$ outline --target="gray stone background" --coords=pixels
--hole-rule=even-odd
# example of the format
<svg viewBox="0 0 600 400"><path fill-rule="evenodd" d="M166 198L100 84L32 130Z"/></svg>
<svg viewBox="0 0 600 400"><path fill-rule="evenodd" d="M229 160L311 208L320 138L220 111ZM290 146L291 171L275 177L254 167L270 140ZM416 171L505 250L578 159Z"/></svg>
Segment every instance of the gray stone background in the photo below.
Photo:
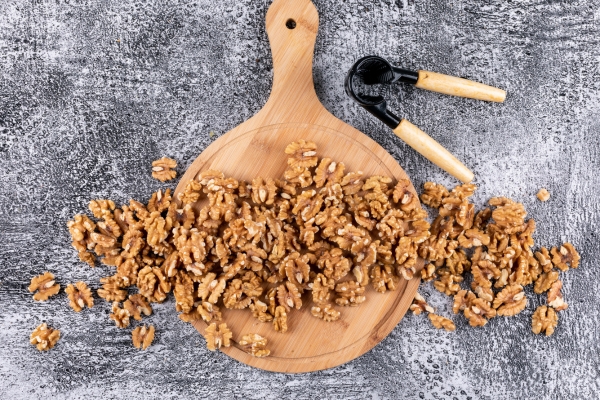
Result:
<svg viewBox="0 0 600 400"><path fill-rule="evenodd" d="M272 79L272 64L264 24L268 0L1 0L0 15L0 398L280 398L587 399L600 398L598 254L600 139L600 2L596 0L548 1L460 0L315 0L321 19L313 66L318 96L331 112L379 142L399 161L419 188L427 179L454 186L453 180L409 148L343 94L343 76L355 59L366 54L379 54L404 67L428 69L496 85L509 91L504 105L449 97L401 86L388 89L392 108L433 136L474 170L479 190L474 200L480 206L491 196L506 195L524 203L538 225L536 244L550 246L571 240L582 254L581 268L562 274L568 310L561 313L559 325L553 337L534 336L529 329L532 312L546 300L528 291L529 307L515 319L495 318L483 329L469 328L462 316L455 316L456 333L433 330L427 318L408 315L384 341L359 359L328 371L297 375L267 373L241 364L220 353L208 353L198 332L177 319L172 300L156 307L148 321L158 327L155 342L145 353L132 348L129 330L118 330L108 318L109 304L98 298L95 309L76 314L69 309L64 292L46 303L35 303L26 289L31 277L49 269L62 285L83 279L96 288L107 267L92 269L79 262L70 245L65 222L76 213L86 211L90 198L110 198L121 204L132 198L143 200L163 185L149 177L150 162L164 155L178 159L180 174L212 140L252 116L267 100ZM27 342L30 333L42 320L63 331L58 347L43 355ZM420 290L443 315L450 315L450 300L425 284ZM534 195L541 186L549 189L553 197L546 203L537 202Z"/></svg>

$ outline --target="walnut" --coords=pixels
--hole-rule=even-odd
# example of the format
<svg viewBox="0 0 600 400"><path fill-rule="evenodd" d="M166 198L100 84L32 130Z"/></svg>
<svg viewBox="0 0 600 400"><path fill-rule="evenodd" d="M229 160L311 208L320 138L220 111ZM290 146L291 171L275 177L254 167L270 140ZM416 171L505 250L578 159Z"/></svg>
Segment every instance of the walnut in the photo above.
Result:
<svg viewBox="0 0 600 400"><path fill-rule="evenodd" d="M321 274L317 274L313 281L311 285L312 291L312 299L315 304L325 304L329 301L330 295L330 290L333 290L335 286L335 279L328 279L325 275Z"/></svg>
<svg viewBox="0 0 600 400"><path fill-rule="evenodd" d="M219 307L215 306L214 304L207 301L203 301L200 305L197 306L197 311L202 319L203 320L208 323L212 321L219 321L222 319L222 315L220 311Z"/></svg>
<svg viewBox="0 0 600 400"><path fill-rule="evenodd" d="M350 224L347 224L336 232L337 236L333 238L340 248L344 250L350 250L354 254L364 247L370 245L370 237L367 231L356 227Z"/></svg>
<svg viewBox="0 0 600 400"><path fill-rule="evenodd" d="M453 305L452 309L454 314L458 314L458 312L470 307L470 304L477 298L473 292L465 290L461 290L454 296Z"/></svg>
<svg viewBox="0 0 600 400"><path fill-rule="evenodd" d="M117 273L116 275L123 286L126 287L133 285L137 282L137 277L140 266L134 258L129 258L120 263L117 267Z"/></svg>
<svg viewBox="0 0 600 400"><path fill-rule="evenodd" d="M558 315L553 308L545 306L539 306L534 313L532 319L532 330L534 334L538 334L544 331L547 337L548 336L552 335L558 323Z"/></svg>
<svg viewBox="0 0 600 400"><path fill-rule="evenodd" d="M289 312L291 308L301 309L302 303L301 296L297 287L291 282L288 281L281 285L277 289L277 299L280 306L282 306Z"/></svg>
<svg viewBox="0 0 600 400"><path fill-rule="evenodd" d="M279 332L284 333L286 332L288 328L287 321L287 317L286 308L283 306L277 306L275 309L274 317L273 322L274 329Z"/></svg>
<svg viewBox="0 0 600 400"><path fill-rule="evenodd" d="M447 295L452 296L458 293L461 289L459 283L463 281L462 276L458 275L447 274L439 277L439 279L434 281L434 287L439 291Z"/></svg>
<svg viewBox="0 0 600 400"><path fill-rule="evenodd" d="M445 266L451 274L456 275L462 275L466 272L470 270L471 264L466 254L463 250L457 250L450 255L445 261Z"/></svg>
<svg viewBox="0 0 600 400"><path fill-rule="evenodd" d="M355 194L362 190L363 183L362 181L363 171L359 171L357 172L351 172L345 175L342 180L340 184L342 187L345 195L347 196Z"/></svg>
<svg viewBox="0 0 600 400"><path fill-rule="evenodd" d="M52 349L56 344L60 338L60 332L59 330L48 327L46 323L42 323L31 333L30 338L30 343L36 346L39 351L46 351Z"/></svg>
<svg viewBox="0 0 600 400"><path fill-rule="evenodd" d="M475 327L482 327L487 323L489 318L492 318L496 316L496 310L491 307L490 304L483 299L478 298L471 301L469 306L464 310L464 315L469 321L470 326Z"/></svg>
<svg viewBox="0 0 600 400"><path fill-rule="evenodd" d="M437 329L444 329L447 331L455 331L456 327L454 323L449 319L435 314L433 313L429 313L428 316L433 326Z"/></svg>
<svg viewBox="0 0 600 400"><path fill-rule="evenodd" d="M104 199L98 199L96 200L91 200L88 207L94 216L95 218L102 219L106 217L113 217L113 212L115 208L115 204L112 200Z"/></svg>
<svg viewBox="0 0 600 400"><path fill-rule="evenodd" d="M566 243L561 246L559 251L555 246L551 251L553 264L559 269L564 272L568 270L570 265L571 268L577 268L579 264L580 257L578 253L574 247L571 243Z"/></svg>
<svg viewBox="0 0 600 400"><path fill-rule="evenodd" d="M319 268L323 269L323 273L327 278L331 278L336 281L346 276L350 270L351 266L351 261L343 256L343 251L338 248L334 248L329 251L327 251L316 261Z"/></svg>
<svg viewBox="0 0 600 400"><path fill-rule="evenodd" d="M501 273L499 268L492 262L488 260L481 260L475 265L471 266L471 271L473 275L473 280L480 286L488 288L492 286L491 279L497 279L501 277Z"/></svg>
<svg viewBox="0 0 600 400"><path fill-rule="evenodd" d="M252 298L248 296L244 293L243 283L241 279L233 279L227 286L223 295L223 303L226 308L241 309L248 307L250 305Z"/></svg>
<svg viewBox="0 0 600 400"><path fill-rule="evenodd" d="M551 258L548 249L544 247L542 247L539 252L535 252L535 256L543 270L543 272L549 272L552 270L553 266Z"/></svg>
<svg viewBox="0 0 600 400"><path fill-rule="evenodd" d="M148 327L144 326L139 326L135 328L132 332L132 339L134 347L140 349L145 350L149 347L152 342L154 338L155 333L155 329L153 325L151 325Z"/></svg>
<svg viewBox="0 0 600 400"><path fill-rule="evenodd" d="M478 298L482 299L487 302L491 303L494 299L495 294L494 294L493 290L489 287L485 287L479 286L476 282L472 282L471 287L472 291L476 294Z"/></svg>
<svg viewBox="0 0 600 400"><path fill-rule="evenodd" d="M152 194L147 206L148 211L152 212L157 211L162 213L164 211L168 209L171 204L171 200L172 198L171 193L171 189L167 189L164 193L160 190Z"/></svg>
<svg viewBox="0 0 600 400"><path fill-rule="evenodd" d="M552 307L557 311L561 311L568 308L568 304L564 300L561 291L563 285L561 280L556 280L552 285L548 292L547 299L547 304Z"/></svg>
<svg viewBox="0 0 600 400"><path fill-rule="evenodd" d="M524 219L527 214L523 205L524 204L512 202L511 203L500 205L492 212L492 217L497 225L507 231L507 233L514 233L514 231L518 231L524 224ZM494 199L490 200L490 204L494 206Z"/></svg>
<svg viewBox="0 0 600 400"><path fill-rule="evenodd" d="M167 157L163 157L159 159L152 162L152 177L163 182L174 179L176 175L176 171L173 170L177 165L176 161Z"/></svg>
<svg viewBox="0 0 600 400"><path fill-rule="evenodd" d="M285 263L285 272L287 277L289 281L299 286L305 283L309 280L310 267L309 263L310 261L308 255L306 254L300 257L298 253L294 253Z"/></svg>
<svg viewBox="0 0 600 400"><path fill-rule="evenodd" d="M179 194L179 200L184 204L191 204L195 203L199 200L201 195L202 185L197 180L191 179L187 184L183 192Z"/></svg>
<svg viewBox="0 0 600 400"><path fill-rule="evenodd" d="M483 245L485 246L489 245L490 241L490 237L482 231L478 229L469 229L464 232L464 235L459 236L458 239L460 246L464 248L478 247Z"/></svg>
<svg viewBox="0 0 600 400"><path fill-rule="evenodd" d="M274 203L277 192L277 187L274 180L270 178L264 179L259 177L252 180L252 201L257 204L262 204L271 205Z"/></svg>
<svg viewBox="0 0 600 400"><path fill-rule="evenodd" d="M129 299L123 302L123 308L129 312L130 316L139 321L142 320L142 314L148 316L152 314L152 309L150 305L146 299L140 294L129 295Z"/></svg>
<svg viewBox="0 0 600 400"><path fill-rule="evenodd" d="M557 281L559 277L559 273L555 271L549 271L551 272L543 273L534 284L534 293L540 294L550 289L553 283Z"/></svg>
<svg viewBox="0 0 600 400"><path fill-rule="evenodd" d="M315 172L314 181L317 188L323 187L326 182L335 183L341 183L342 179L344 175L344 171L345 165L341 162L337 163L329 158L323 158L320 163Z"/></svg>
<svg viewBox="0 0 600 400"><path fill-rule="evenodd" d="M216 304L216 303L225 289L226 285L225 279L216 279L216 273L208 273L202 280L198 288L198 296L204 301L208 301L209 303Z"/></svg>
<svg viewBox="0 0 600 400"><path fill-rule="evenodd" d="M240 345L242 350L256 357L265 357L270 354L270 350L266 349L267 339L255 333L251 333L243 336L241 340L237 342Z"/></svg>
<svg viewBox="0 0 600 400"><path fill-rule="evenodd" d="M488 222L491 218L492 213L490 208L486 208L482 210L481 210L476 214L474 219L473 226L474 229L483 230L486 228Z"/></svg>
<svg viewBox="0 0 600 400"><path fill-rule="evenodd" d="M316 166L318 162L318 159L316 155L316 151L317 147L314 142L306 141L301 138L298 142L294 142L288 145L285 150L286 155L287 154L291 156L288 159L288 164L291 166L307 168Z"/></svg>
<svg viewBox="0 0 600 400"><path fill-rule="evenodd" d="M80 312L84 307L93 308L94 303L91 291L84 282L79 281L75 285L69 284L65 290L68 296L70 303L70 307L76 312Z"/></svg>
<svg viewBox="0 0 600 400"><path fill-rule="evenodd" d="M103 287L97 291L99 296L107 301L116 302L124 301L127 295L127 291L122 289L120 282L122 281L115 275L114 276L106 277L100 279L100 281L103 285Z"/></svg>
<svg viewBox="0 0 600 400"><path fill-rule="evenodd" d="M125 328L129 326L130 322L130 312L126 309L119 308L119 304L116 300L112 305L112 314L109 315L109 318L115 321L116 326L120 328Z"/></svg>
<svg viewBox="0 0 600 400"><path fill-rule="evenodd" d="M493 302L493 306L497 311L497 315L502 316L513 316L524 310L527 304L527 299L521 285L517 284L513 284L506 287L500 292L496 296Z"/></svg>
<svg viewBox="0 0 600 400"><path fill-rule="evenodd" d="M292 213L301 217L303 221L308 221L313 218L318 214L323 203L322 196L314 190L306 190L301 195L296 198L296 203L292 210Z"/></svg>
<svg viewBox="0 0 600 400"><path fill-rule="evenodd" d="M435 265L430 263L427 263L421 271L421 280L424 282L428 282L433 280L437 277L435 273Z"/></svg>
<svg viewBox="0 0 600 400"><path fill-rule="evenodd" d="M449 196L448 190L442 185L431 182L426 182L424 185L424 190L420 197L422 202L424 204L433 208L438 208L442 205L442 200L448 196Z"/></svg>
<svg viewBox="0 0 600 400"><path fill-rule="evenodd" d="M262 322L269 322L273 320L273 316L267 312L268 308L267 304L256 299L253 299L253 301L250 305L250 309L252 310L253 316Z"/></svg>
<svg viewBox="0 0 600 400"><path fill-rule="evenodd" d="M288 182L292 184L299 185L303 188L305 188L313 184L313 180L312 175L309 169L304 167L298 166L293 166L286 169L284 173L284 177Z"/></svg>
<svg viewBox="0 0 600 400"><path fill-rule="evenodd" d="M194 305L194 283L187 273L180 271L176 277L176 281L174 287L173 292L175 299L176 306L176 310L185 313L189 313Z"/></svg>
<svg viewBox="0 0 600 400"><path fill-rule="evenodd" d="M410 307L410 309L413 313L415 315L419 315L423 312L426 311L429 313L433 313L435 312L434 308L430 306L422 296L417 292Z"/></svg>
<svg viewBox="0 0 600 400"><path fill-rule="evenodd" d="M336 285L335 290L339 297L335 300L338 305L345 306L356 306L364 302L367 299L364 295L365 291L365 287L362 287L358 282L354 281L348 281Z"/></svg>
<svg viewBox="0 0 600 400"><path fill-rule="evenodd" d="M55 278L53 274L49 272L45 272L44 274L33 277L29 286L29 292L36 292L33 297L35 301L46 301L49 297L53 296L58 293L60 289L60 285L56 283Z"/></svg>
<svg viewBox="0 0 600 400"><path fill-rule="evenodd" d="M215 185L219 182L224 179L224 174L219 171L210 169L200 172L196 179L200 182L200 184L206 187Z"/></svg>
<svg viewBox="0 0 600 400"><path fill-rule="evenodd" d="M169 233L166 228L166 223L160 212L156 211L151 213L149 217L144 220L144 226L147 233L147 242L158 254L162 254L164 250L163 243L167 238Z"/></svg>
<svg viewBox="0 0 600 400"><path fill-rule="evenodd" d="M321 304L311 307L311 314L316 317L321 319L327 322L336 321L340 318L341 314L339 311L335 310L331 304Z"/></svg>
<svg viewBox="0 0 600 400"><path fill-rule="evenodd" d="M404 220L405 214L400 210L394 209L390 209L387 213L376 225L378 232L378 236L383 240L389 241L393 244L397 243L400 238L404 236Z"/></svg>
<svg viewBox="0 0 600 400"><path fill-rule="evenodd" d="M166 279L160 268L152 268L148 266L138 272L138 280L137 285L140 293L151 302L156 302L160 303L166 299L166 294L171 291L171 284Z"/></svg>
<svg viewBox="0 0 600 400"><path fill-rule="evenodd" d="M205 330L205 338L207 343L207 347L209 351L214 351L221 348L222 346L226 347L230 347L230 341L233 335L230 329L229 330L226 323L219 324L218 328L216 323L211 323Z"/></svg>
<svg viewBox="0 0 600 400"><path fill-rule="evenodd" d="M544 202L550 199L550 194L547 189L543 188L541 188L536 195L536 196L540 201Z"/></svg>
<svg viewBox="0 0 600 400"><path fill-rule="evenodd" d="M387 290L392 291L397 290L398 278L394 273L391 265L388 264L384 265L377 265L372 268L371 273L372 283L375 290L384 294Z"/></svg>

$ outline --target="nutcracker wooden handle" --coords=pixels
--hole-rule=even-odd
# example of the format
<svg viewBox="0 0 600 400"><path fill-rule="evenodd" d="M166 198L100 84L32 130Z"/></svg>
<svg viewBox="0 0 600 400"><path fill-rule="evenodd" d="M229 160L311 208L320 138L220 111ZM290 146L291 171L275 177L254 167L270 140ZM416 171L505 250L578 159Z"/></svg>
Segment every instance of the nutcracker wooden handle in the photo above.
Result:
<svg viewBox="0 0 600 400"><path fill-rule="evenodd" d="M414 125L405 119L402 119L398 125L393 131L395 134L423 156L462 182L467 183L473 180L474 174L463 164L447 150L431 137Z"/></svg>
<svg viewBox="0 0 600 400"><path fill-rule="evenodd" d="M474 99L496 102L503 102L506 97L506 92L501 89L476 82L465 79L428 71L420 70L418 73L418 79L415 86L419 88L440 93Z"/></svg>

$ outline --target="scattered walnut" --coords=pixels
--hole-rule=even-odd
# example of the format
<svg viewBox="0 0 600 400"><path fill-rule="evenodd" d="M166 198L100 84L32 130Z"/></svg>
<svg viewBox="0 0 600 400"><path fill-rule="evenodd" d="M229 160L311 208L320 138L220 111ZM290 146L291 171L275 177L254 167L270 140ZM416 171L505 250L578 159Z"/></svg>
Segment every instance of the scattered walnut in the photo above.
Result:
<svg viewBox="0 0 600 400"><path fill-rule="evenodd" d="M339 297L335 300L338 305L345 306L356 306L364 302L367 299L364 295L365 291L365 287L361 286L358 282L354 281L348 281L336 285L335 290Z"/></svg>
<svg viewBox="0 0 600 400"><path fill-rule="evenodd" d="M287 332L288 327L287 324L287 315L286 310L284 306L277 306L275 309L273 324L275 330L280 332L283 333Z"/></svg>
<svg viewBox="0 0 600 400"><path fill-rule="evenodd" d="M69 284L65 290L67 294L70 301L70 307L76 312L80 312L84 307L93 308L94 303L91 291L84 282L79 281L75 285Z"/></svg>
<svg viewBox="0 0 600 400"><path fill-rule="evenodd" d="M415 315L419 315L423 312L426 311L429 313L433 313L435 312L434 308L430 306L422 296L417 292L410 307L410 309L413 313Z"/></svg>
<svg viewBox="0 0 600 400"><path fill-rule="evenodd" d="M291 282L288 281L284 284L280 285L277 289L277 296L278 304L283 307L289 312L291 308L301 309L302 303L301 296L297 287Z"/></svg>
<svg viewBox="0 0 600 400"><path fill-rule="evenodd" d="M177 164L175 160L165 157L163 157L160 159L152 162L152 177L163 182L174 179L176 175L176 171L173 170Z"/></svg>
<svg viewBox="0 0 600 400"><path fill-rule="evenodd" d="M103 285L103 287L97 291L98 295L102 298L108 301L114 301L119 302L124 300L127 295L127 291L122 289L121 282L116 275L108 277L102 278L101 277L100 281Z"/></svg>
<svg viewBox="0 0 600 400"><path fill-rule="evenodd" d="M493 306L497 311L497 315L502 316L513 316L524 310L527 304L527 299L521 285L517 284L513 284L506 287L500 292L496 296L493 302Z"/></svg>
<svg viewBox="0 0 600 400"><path fill-rule="evenodd" d="M444 329L447 331L455 331L456 327L454 323L449 319L435 314L433 313L429 313L428 316L433 326L437 329Z"/></svg>
<svg viewBox="0 0 600 400"><path fill-rule="evenodd" d="M116 326L120 328L125 328L129 326L130 322L130 312L126 309L120 309L119 304L116 300L112 305L112 314L109 315L109 318L115 321Z"/></svg>
<svg viewBox="0 0 600 400"><path fill-rule="evenodd" d="M221 348L222 346L226 347L230 347L230 341L233 335L230 329L228 328L226 323L219 324L219 326L215 323L211 323L205 330L205 338L207 343L207 347L209 351L214 351Z"/></svg>
<svg viewBox="0 0 600 400"><path fill-rule="evenodd" d="M129 299L123 302L123 308L128 311L130 315L136 320L140 321L142 318L142 314L148 316L152 314L152 309L148 301L140 294L129 295Z"/></svg>
<svg viewBox="0 0 600 400"><path fill-rule="evenodd" d="M550 194L547 189L543 188L541 188L536 195L539 200L543 202L549 200L550 196Z"/></svg>
<svg viewBox="0 0 600 400"><path fill-rule="evenodd" d="M139 326L135 328L132 332L132 338L133 344L136 348L140 349L145 350L149 347L154 338L155 330L153 324L148 327L144 326Z"/></svg>
<svg viewBox="0 0 600 400"><path fill-rule="evenodd" d="M424 185L424 190L420 197L422 202L426 205L435 208L439 208L442 204L442 200L448 196L449 196L448 190L442 185L431 182L426 182Z"/></svg>
<svg viewBox="0 0 600 400"><path fill-rule="evenodd" d="M273 317L268 311L268 307L266 303L256 299L253 299L253 301L250 305L250 309L252 310L253 316L262 322L268 322L272 321Z"/></svg>
<svg viewBox="0 0 600 400"><path fill-rule="evenodd" d="M547 297L547 304L552 307L557 311L561 311L568 308L568 304L564 300L561 291L563 285L561 280L556 280L552 285L549 291Z"/></svg>
<svg viewBox="0 0 600 400"><path fill-rule="evenodd" d="M30 338L30 343L36 346L39 351L46 351L52 349L56 344L60 338L60 332L59 330L48 327L46 323L42 323L31 333Z"/></svg>
<svg viewBox="0 0 600 400"><path fill-rule="evenodd" d="M385 293L387 290L392 291L396 290L398 281L398 277L395 275L391 265L387 264L385 265L377 265L373 267L371 271L371 275L373 287L377 292Z"/></svg>
<svg viewBox="0 0 600 400"><path fill-rule="evenodd" d="M461 290L454 296L453 305L453 313L457 315L459 311L463 311L467 308L469 308L472 301L476 299L475 293L465 290Z"/></svg>
<svg viewBox="0 0 600 400"><path fill-rule="evenodd" d="M465 317L469 320L469 323L472 327L483 326L487 323L488 319L487 318L492 318L496 316L496 309L491 308L490 304L483 299L478 298L471 301L469 306L465 308L464 313Z"/></svg>
<svg viewBox="0 0 600 400"><path fill-rule="evenodd" d="M430 263L427 263L421 271L421 281L426 282L434 280L436 277L435 271L436 271L435 265Z"/></svg>
<svg viewBox="0 0 600 400"><path fill-rule="evenodd" d="M551 271L553 267L551 258L548 249L544 247L542 247L539 252L535 252L535 256L543 270L543 272L549 272Z"/></svg>
<svg viewBox="0 0 600 400"><path fill-rule="evenodd" d="M362 188L363 184L362 179L363 174L362 170L357 172L351 172L345 175L340 183L346 196L352 195L358 193Z"/></svg>
<svg viewBox="0 0 600 400"><path fill-rule="evenodd" d="M201 283L198 288L198 295L203 301L207 301L213 304L217 304L216 303L223 292L226 286L226 281L223 279L216 279L216 273L209 273L203 278Z"/></svg>
<svg viewBox="0 0 600 400"><path fill-rule="evenodd" d="M438 277L438 280L434 280L434 287L439 291L447 295L452 296L456 294L460 291L460 286L458 283L463 281L462 276L456 275L449 274Z"/></svg>
<svg viewBox="0 0 600 400"><path fill-rule="evenodd" d="M267 339L255 333L251 333L243 336L241 340L237 342L240 345L242 350L256 357L265 357L270 354L270 350L266 349Z"/></svg>
<svg viewBox="0 0 600 400"><path fill-rule="evenodd" d="M317 188L323 187L326 182L333 183L341 183L342 179L344 175L344 164L341 162L337 163L329 158L323 158L320 163L315 172L314 182L315 182Z"/></svg>
<svg viewBox="0 0 600 400"><path fill-rule="evenodd" d="M316 317L321 319L327 322L336 321L340 318L341 313L333 308L332 304L320 304L312 307L311 310L311 314Z"/></svg>
<svg viewBox="0 0 600 400"><path fill-rule="evenodd" d="M265 179L259 177L252 180L252 200L257 204L263 204L270 205L274 203L277 192L277 188L273 179L269 178Z"/></svg>
<svg viewBox="0 0 600 400"><path fill-rule="evenodd" d="M31 292L36 292L33 297L35 301L46 301L50 297L56 295L60 289L60 285L56 283L55 278L53 274L49 272L46 272L33 278L32 279L28 289Z"/></svg>
<svg viewBox="0 0 600 400"><path fill-rule="evenodd" d="M552 307L543 306L539 306L534 313L532 319L532 330L534 334L538 334L545 331L546 336L552 335L558 323L558 315Z"/></svg>
<svg viewBox="0 0 600 400"><path fill-rule="evenodd" d="M568 270L570 265L571 268L577 268L579 264L580 257L578 253L574 247L571 243L565 243L558 249L553 247L551 251L553 264L559 269L564 272Z"/></svg>
<svg viewBox="0 0 600 400"><path fill-rule="evenodd" d="M289 165L295 167L303 167L301 168L313 167L317 165L318 161L316 150L318 148L314 142L306 141L301 138L298 142L294 142L287 146L285 150L286 154L290 155L288 162Z"/></svg>
<svg viewBox="0 0 600 400"><path fill-rule="evenodd" d="M559 273L555 271L550 271L550 272L542 274L535 283L534 288L534 293L540 294L550 289L553 283L559 279Z"/></svg>

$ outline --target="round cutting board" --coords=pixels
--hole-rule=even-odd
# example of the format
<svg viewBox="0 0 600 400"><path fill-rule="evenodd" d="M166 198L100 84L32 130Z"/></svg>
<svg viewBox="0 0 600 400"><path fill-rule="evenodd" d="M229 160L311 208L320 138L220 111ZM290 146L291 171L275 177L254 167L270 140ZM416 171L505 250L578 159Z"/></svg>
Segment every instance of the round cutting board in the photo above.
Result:
<svg viewBox="0 0 600 400"><path fill-rule="evenodd" d="M381 146L354 128L333 116L322 105L315 94L312 76L312 58L318 27L318 12L310 0L275 0L269 9L266 18L266 26L272 50L274 75L272 92L265 106L253 117L227 133L213 143L196 159L183 176L175 192L175 198L199 172L209 169L218 169L228 176L249 181L257 176L281 178L287 164L287 156L283 151L288 144L299 139L314 141L317 145L317 156L344 162L347 171L363 171L365 176L382 175L400 179L409 179L402 168ZM349 361L367 352L388 335L406 313L421 281L417 277L409 281L401 279L397 290L383 294L375 292L371 286L367 287L366 301L357 307L335 307L343 313L337 322L325 322L312 316L310 312L312 302L309 295L303 295L303 308L288 313L288 331L283 334L275 331L271 323L261 323L252 316L250 310L232 310L221 307L223 318L233 332L233 342L230 348L220 348L224 353L246 364L270 371L294 373L314 371L333 367ZM257 333L267 338L271 356L264 358L256 358L242 351L235 342L247 333ZM202 321L196 321L192 324L202 334L208 325ZM424 261L420 259L416 267L421 268Z"/></svg>

